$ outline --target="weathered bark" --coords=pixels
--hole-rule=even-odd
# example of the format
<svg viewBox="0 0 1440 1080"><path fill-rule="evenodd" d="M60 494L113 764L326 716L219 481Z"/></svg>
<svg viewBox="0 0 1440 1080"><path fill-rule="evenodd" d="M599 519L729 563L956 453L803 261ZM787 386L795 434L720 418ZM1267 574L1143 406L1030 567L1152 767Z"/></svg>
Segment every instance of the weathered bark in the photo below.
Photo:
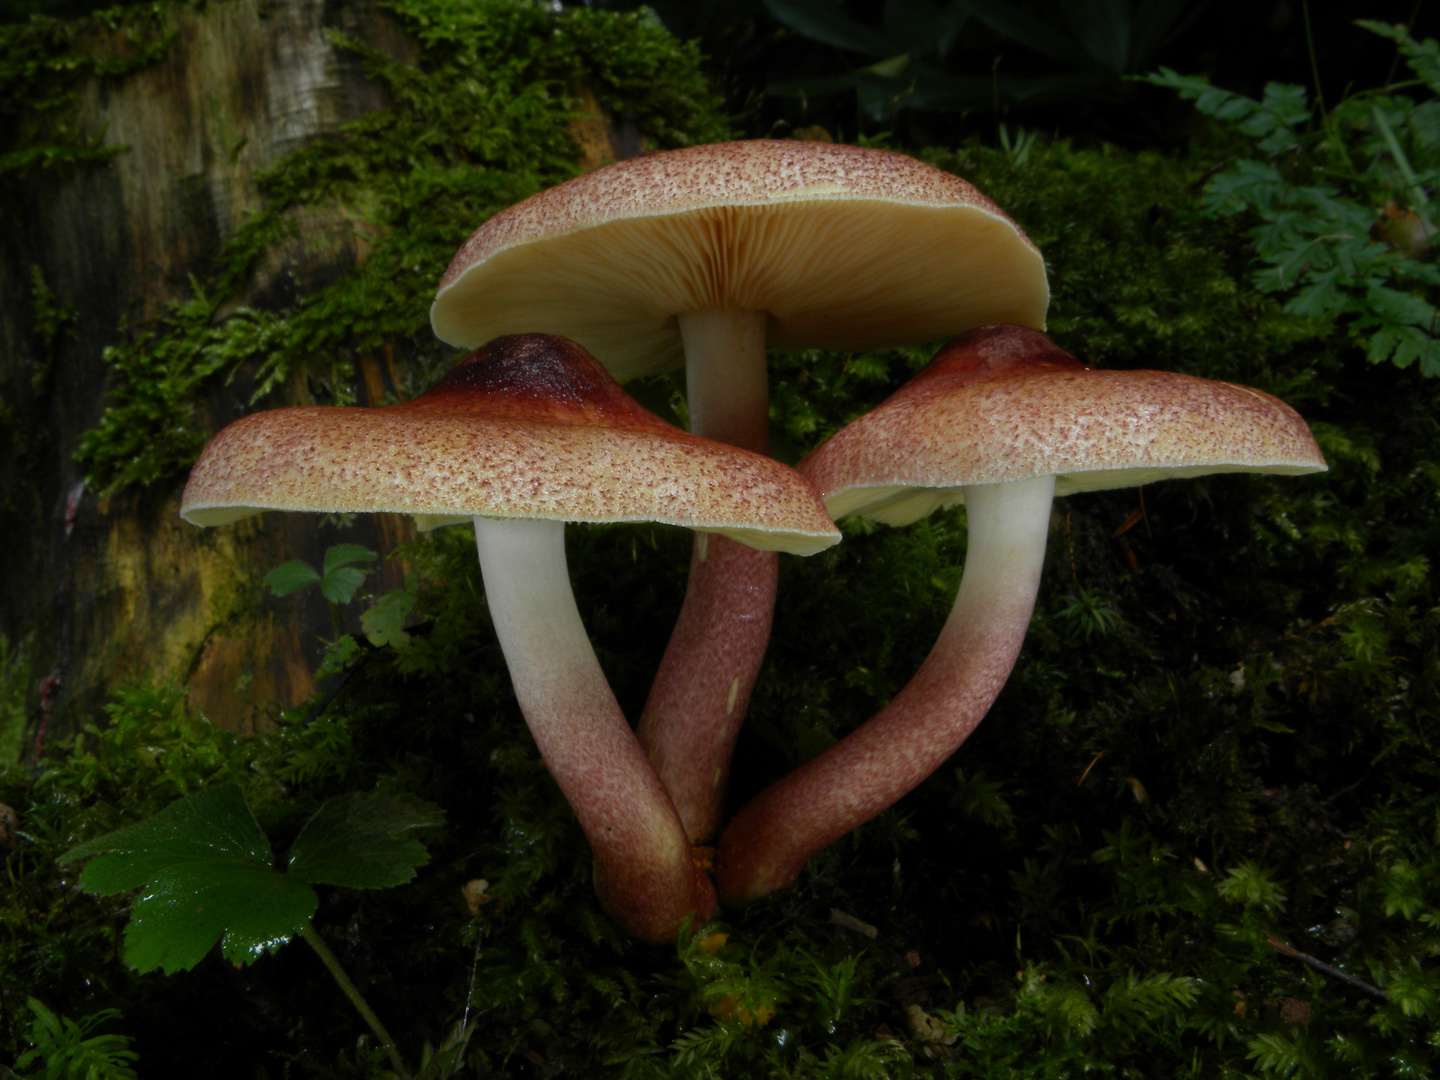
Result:
<svg viewBox="0 0 1440 1080"><path fill-rule="evenodd" d="M383 92L325 37L331 26L400 58L415 52L393 19L369 2L327 6L318 0L234 0L200 9L177 7L169 14L178 35L160 62L122 77L92 77L82 89L82 129L124 149L105 164L29 178L20 194L25 208L7 231L0 311L7 348L0 373L6 399L17 403L17 434L30 454L5 480L5 516L15 551L0 570L0 629L13 641L35 632L35 670L60 678L56 718L72 725L91 716L111 685L144 672L188 684L192 704L223 725L244 726L258 702L300 700L313 689L309 674L319 636L330 631L324 602L269 603L258 584L260 572L293 556L316 560L330 541L312 521L281 519L205 535L177 518L179 485L102 500L84 491L75 446L102 411L108 375L102 350L163 317L170 303L187 297L189 276L203 274L223 242L258 205L254 176L296 146L385 103ZM264 304L266 292L298 287L341 271L356 259L354 230L335 220L305 220L283 259L270 261L245 302ZM29 267L36 265L58 299L79 309L74 336L56 341L43 382L32 386L41 347L29 330ZM203 406L219 422L237 415L246 387L232 385ZM386 550L400 533L397 523L375 520L350 538Z"/></svg>
<svg viewBox="0 0 1440 1080"><path fill-rule="evenodd" d="M155 322L212 265L222 244L260 203L254 177L289 151L387 103L385 88L365 76L355 55L332 45L326 30L339 30L398 59L412 60L419 51L394 18L369 0L231 0L198 8L177 5L168 15L179 35L159 62L124 76L92 77L83 88L82 127L125 149L105 163L26 178L0 234L0 399L10 404L0 415L0 524L11 539L11 556L0 564L0 631L13 643L33 633L32 683L52 673L60 679L50 731L72 729L94 716L109 689L148 670L156 679L185 682L192 705L221 725L249 728L266 702L295 703L314 691L310 671L331 628L329 609L318 595L272 599L259 581L266 570L293 557L318 565L326 547L342 539L388 552L410 528L401 519L367 515L341 537L310 515L269 515L246 524L203 532L181 523L176 514L182 481L104 499L85 489L75 447L103 410L108 374L102 351ZM272 309L343 273L364 256L356 224L338 211L304 213L296 236L264 266L238 304ZM73 334L47 344L36 329L29 282L33 266L60 301L79 309ZM358 357L357 397L368 404L395 390L395 367L404 356ZM200 405L210 431L241 414L252 390L243 375ZM274 404L306 403L307 386L296 378ZM401 571L388 565L375 586L397 585Z"/></svg>

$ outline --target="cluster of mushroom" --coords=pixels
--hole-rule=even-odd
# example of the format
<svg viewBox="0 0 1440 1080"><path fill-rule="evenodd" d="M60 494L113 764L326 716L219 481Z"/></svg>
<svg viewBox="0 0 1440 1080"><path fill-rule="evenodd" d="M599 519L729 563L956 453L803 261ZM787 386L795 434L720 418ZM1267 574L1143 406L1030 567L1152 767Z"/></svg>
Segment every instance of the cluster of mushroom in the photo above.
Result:
<svg viewBox="0 0 1440 1080"><path fill-rule="evenodd" d="M593 848L597 895L612 917L641 940L663 942L722 902L740 905L790 882L814 852L908 793L954 751L987 711L1014 664L1034 604L1053 495L1226 470L1312 472L1325 466L1304 422L1280 401L1248 388L1156 372L1093 372L1040 334L1049 296L1040 252L1001 210L962 179L893 152L800 141L752 141L701 146L620 162L545 191L491 218L460 249L440 282L431 321L443 341L476 350L419 399L386 408L290 408L243 417L215 437L193 470L180 512L197 525L221 524L266 509L410 512L426 527L473 520L489 606L524 716ZM779 551L808 555L840 540L833 519L856 513L898 526L963 500L971 536L962 585L938 644L910 684L870 722L745 805L719 836L715 886L691 853L719 833L730 754L770 634ZM561 537L564 521L645 521L683 525L696 531L687 596L636 730L630 728L598 667L571 597ZM885 404L840 431L792 470L767 457L766 345L863 349L945 337L962 334ZM667 425L629 400L616 381L684 365L691 433Z"/></svg>

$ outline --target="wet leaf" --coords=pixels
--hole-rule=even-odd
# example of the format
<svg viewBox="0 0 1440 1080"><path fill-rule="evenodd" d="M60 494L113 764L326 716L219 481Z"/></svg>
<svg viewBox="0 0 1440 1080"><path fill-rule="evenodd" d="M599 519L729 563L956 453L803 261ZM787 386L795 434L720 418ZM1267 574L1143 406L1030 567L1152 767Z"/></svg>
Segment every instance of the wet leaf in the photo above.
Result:
<svg viewBox="0 0 1440 1080"><path fill-rule="evenodd" d="M443 813L431 804L413 798L380 794L351 793L327 801L305 825L291 850L288 873L297 880L359 888L381 888L409 882L415 875L415 868L427 863L429 856L421 842L405 837L414 830L437 826L443 822Z"/></svg>
<svg viewBox="0 0 1440 1080"><path fill-rule="evenodd" d="M227 785L202 790L171 805L152 818L78 846L64 856L65 862L91 858L78 880L84 890L107 894L141 888L125 933L124 960L141 972L159 968L169 973L194 967L220 938L225 958L240 963L285 943L307 923L317 904L316 894L303 881L288 877L273 867L270 846L237 786Z"/></svg>

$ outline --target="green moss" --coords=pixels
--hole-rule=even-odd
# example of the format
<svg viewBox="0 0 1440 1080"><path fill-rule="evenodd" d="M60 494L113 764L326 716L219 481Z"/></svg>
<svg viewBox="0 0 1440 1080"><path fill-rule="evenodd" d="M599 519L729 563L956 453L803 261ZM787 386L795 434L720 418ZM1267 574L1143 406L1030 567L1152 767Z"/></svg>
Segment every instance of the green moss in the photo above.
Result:
<svg viewBox="0 0 1440 1080"><path fill-rule="evenodd" d="M79 19L62 20L35 16L28 22L0 27L0 147L0 186L40 172L102 162L124 149L104 143L103 135L81 132L78 122L79 87L89 76L122 76L152 63L166 52L175 36L168 19L169 4L149 3L108 7Z"/></svg>
<svg viewBox="0 0 1440 1080"><path fill-rule="evenodd" d="M32 265L30 274L33 315L32 331L40 341L39 361L31 372L31 389L38 396L45 391L51 365L62 337L74 337L78 311L72 306L61 303L45 282L42 269L37 265Z"/></svg>
<svg viewBox="0 0 1440 1080"><path fill-rule="evenodd" d="M386 85L395 103L343 126L334 136L299 149L257 179L265 208L227 241L214 273L193 283L192 297L131 342L106 351L116 375L107 411L79 447L92 484L106 491L169 477L188 466L208 435L193 424L194 403L206 392L245 369L253 375L252 405L299 372L323 381L333 402L347 403L354 355L399 345L420 362L414 376L420 386L443 364L445 352L432 342L426 316L439 275L464 238L495 211L575 174L577 153L571 131L580 85L592 86L606 107L632 121L652 149L723 137L726 129L700 73L694 46L676 43L652 17L580 10L552 13L539 5L503 0L441 5L399 0L389 5L422 45L417 64L399 63L365 45L333 34L334 45L359 55L369 75ZM255 272L308 211L328 213L355 224L367 238L364 258L333 281L288 303L219 313L252 283Z"/></svg>
<svg viewBox="0 0 1440 1080"><path fill-rule="evenodd" d="M12 643L7 636L0 634L0 769L20 760L26 737L29 708L32 699L32 669L33 635Z"/></svg>

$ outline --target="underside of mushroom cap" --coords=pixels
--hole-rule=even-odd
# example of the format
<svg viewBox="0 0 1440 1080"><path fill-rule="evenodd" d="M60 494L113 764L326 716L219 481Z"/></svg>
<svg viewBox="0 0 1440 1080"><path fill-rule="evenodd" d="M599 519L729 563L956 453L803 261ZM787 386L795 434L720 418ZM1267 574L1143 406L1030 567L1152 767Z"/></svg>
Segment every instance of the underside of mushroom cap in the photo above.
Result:
<svg viewBox="0 0 1440 1080"><path fill-rule="evenodd" d="M817 487L835 519L855 513L896 526L914 521L936 509L963 501L962 488L1055 474L1057 495L1138 485L1160 480L1236 471L1299 474L1327 468L1308 426L1292 408L1270 395L1244 386L1159 371L1109 371L1089 368L1065 354L1045 335L1022 327L996 326L973 331L948 344L925 369L878 408L843 428L796 467Z"/></svg>
<svg viewBox="0 0 1440 1080"><path fill-rule="evenodd" d="M543 334L499 339L467 356L434 388L409 403L380 407L298 407L251 414L217 434L195 465L182 500L181 516L197 525L222 525L265 510L406 513L441 525L482 516L597 522L659 522L723 534L761 549L811 554L838 541L839 535L815 493L792 469L763 456L687 434L633 403L595 360L573 343Z"/></svg>
<svg viewBox="0 0 1440 1080"><path fill-rule="evenodd" d="M462 247L442 279L432 310L432 324L440 338L463 347L524 326L544 325L591 348L621 380L680 366L682 352L675 316L683 312L740 308L768 312L767 340L775 346L861 348L932 339L988 321L1043 326L1048 297L1043 260L1029 239L994 203L959 177L891 151L794 140L757 140L699 146L620 162L539 193L489 219Z"/></svg>

